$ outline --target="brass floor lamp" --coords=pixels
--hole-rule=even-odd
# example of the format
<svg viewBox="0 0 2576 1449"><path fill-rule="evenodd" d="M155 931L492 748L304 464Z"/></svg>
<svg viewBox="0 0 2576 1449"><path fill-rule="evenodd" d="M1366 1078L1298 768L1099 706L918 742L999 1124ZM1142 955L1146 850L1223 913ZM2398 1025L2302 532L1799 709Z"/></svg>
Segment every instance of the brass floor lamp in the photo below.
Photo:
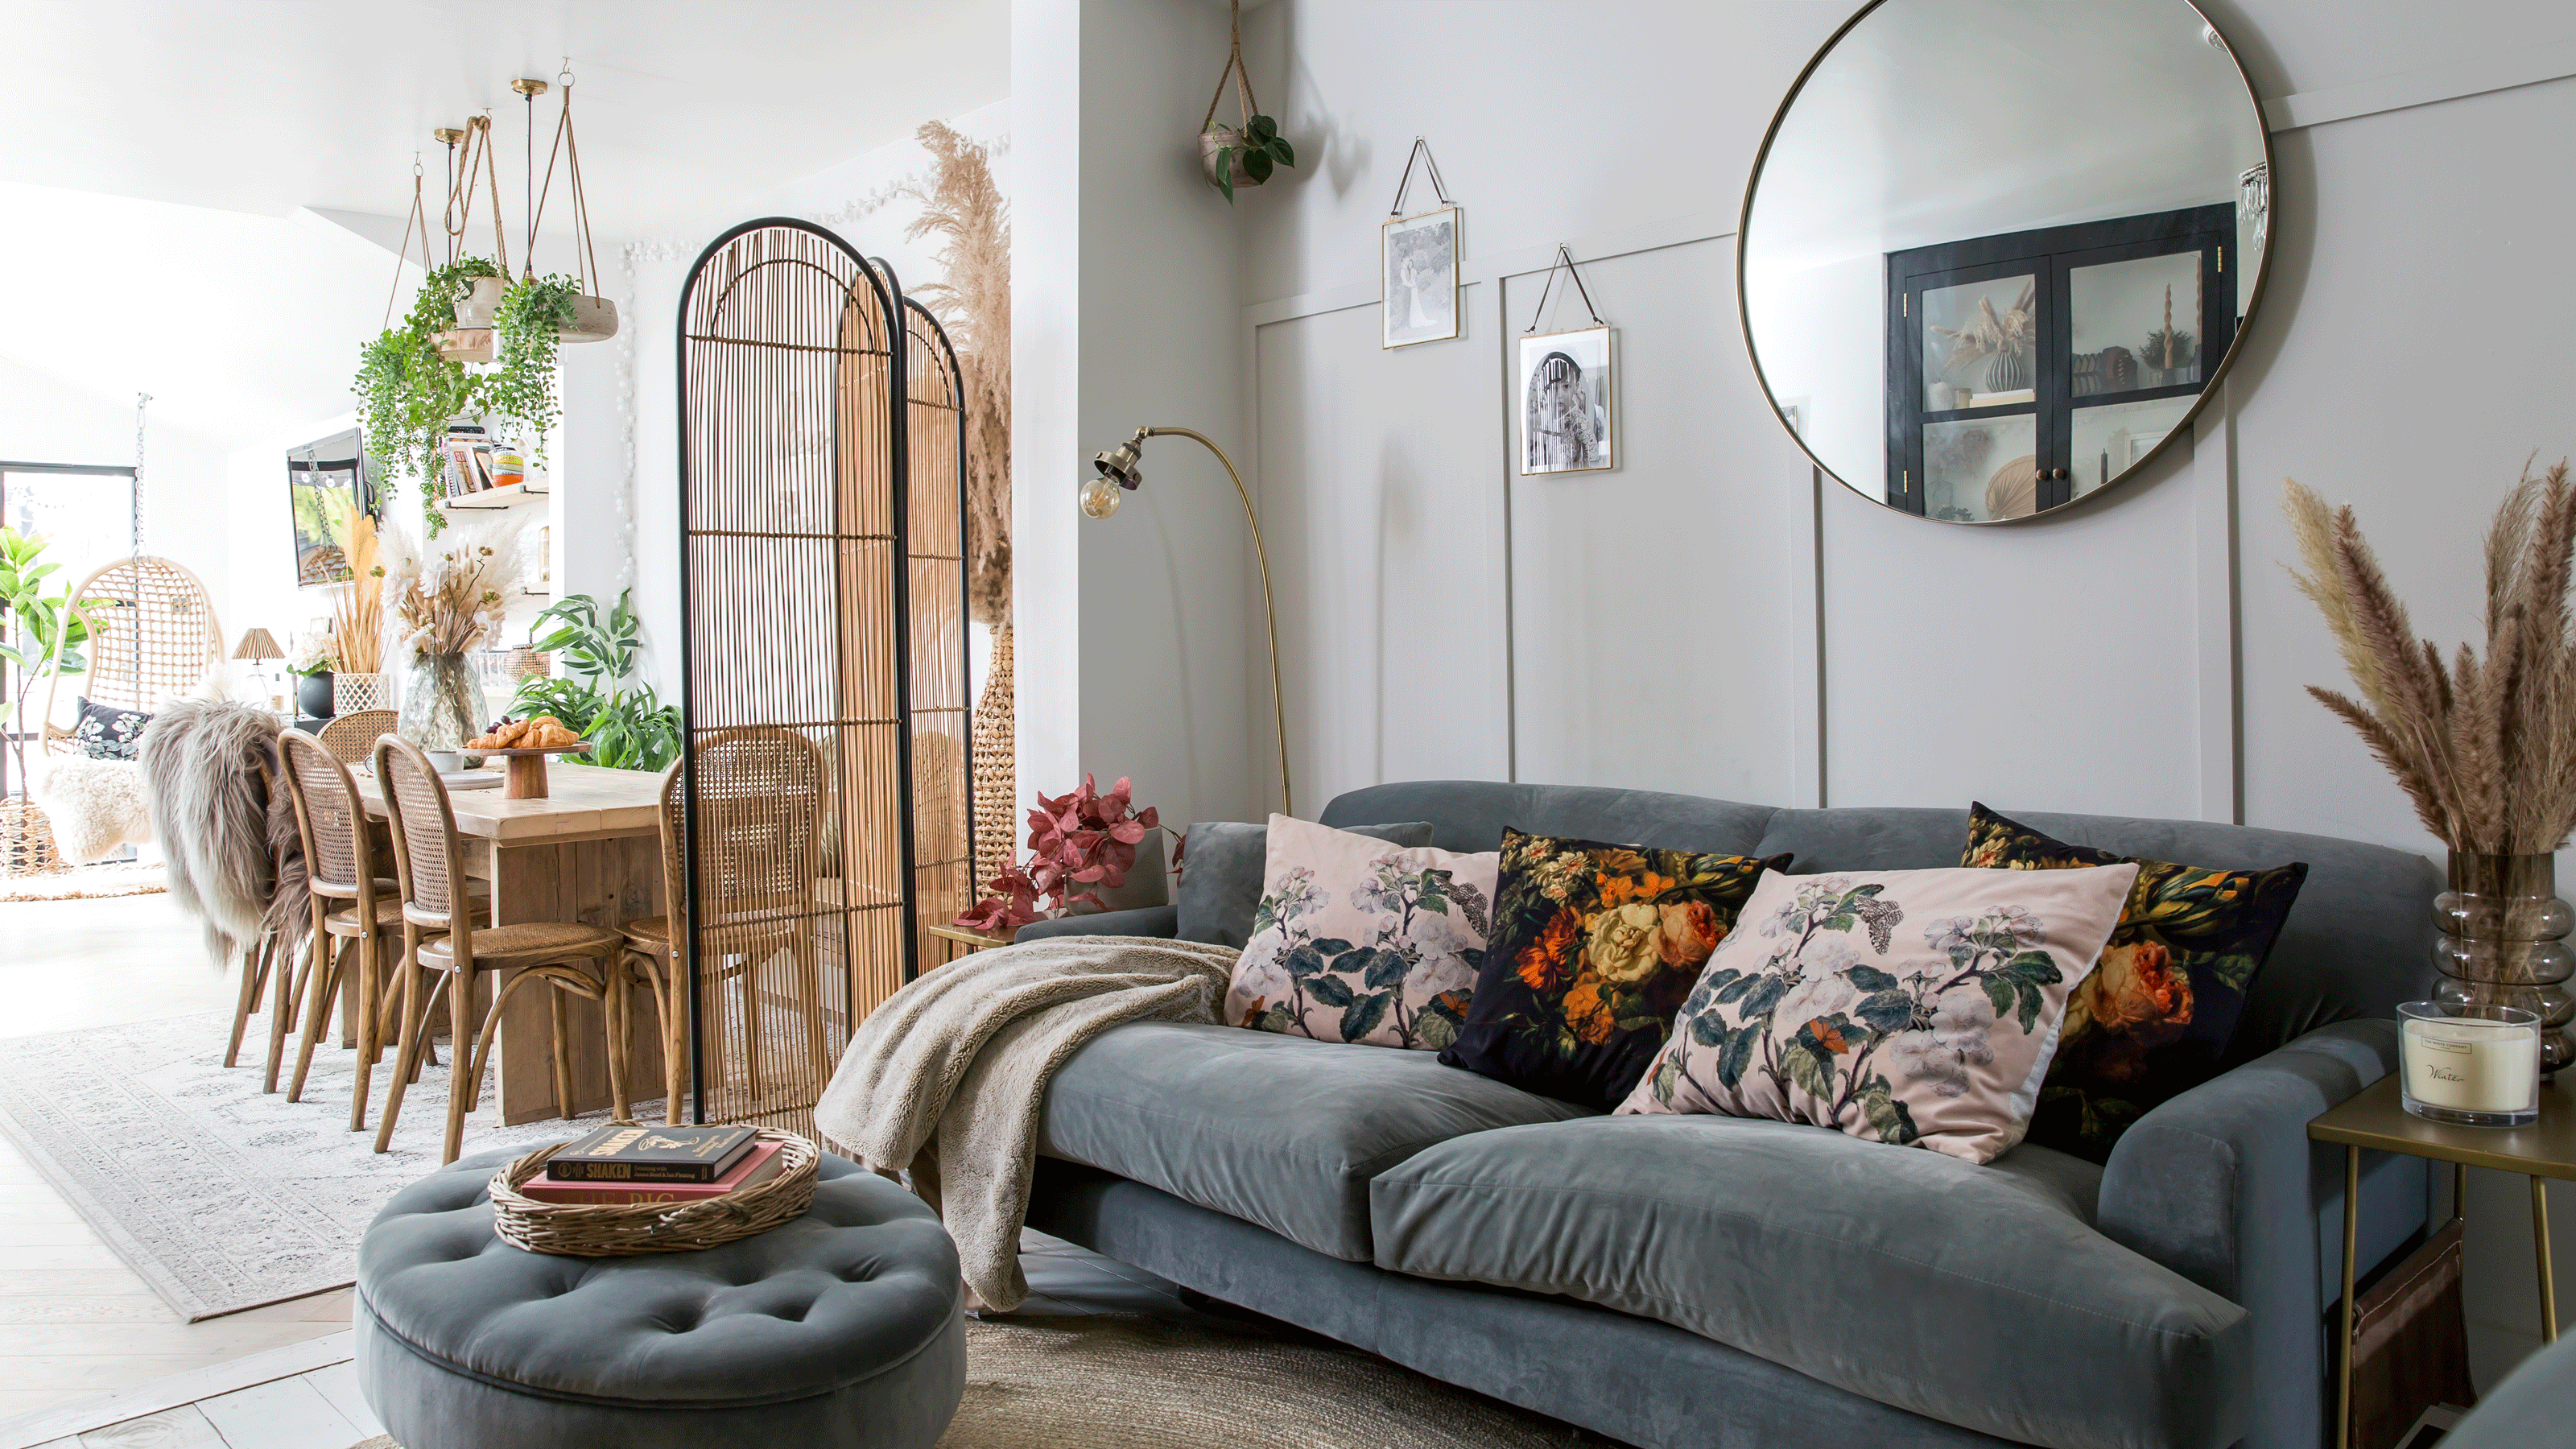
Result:
<svg viewBox="0 0 2576 1449"><path fill-rule="evenodd" d="M1142 444L1149 438L1168 435L1191 438L1207 448L1224 465L1237 490L1255 545L1260 571L1268 636L1276 732L1284 814L1294 815L1284 723L1284 699L1281 691L1274 610L1266 556L1257 516L1235 465L1213 441L1194 430L1178 427L1141 427L1121 446L1094 456L1097 475L1083 482L1080 497L1082 511L1094 520L1114 516L1121 503L1121 490L1136 490L1144 480L1139 466Z"/></svg>

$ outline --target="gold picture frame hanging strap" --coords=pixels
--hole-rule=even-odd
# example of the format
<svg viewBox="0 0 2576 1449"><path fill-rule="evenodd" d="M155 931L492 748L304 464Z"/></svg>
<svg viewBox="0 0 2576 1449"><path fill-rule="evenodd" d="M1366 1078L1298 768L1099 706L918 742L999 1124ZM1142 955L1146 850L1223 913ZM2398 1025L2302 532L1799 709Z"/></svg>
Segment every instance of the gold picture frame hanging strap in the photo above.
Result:
<svg viewBox="0 0 2576 1449"><path fill-rule="evenodd" d="M1594 326L1609 326L1599 317L1567 244L1560 243L1547 274L1531 324L1524 330L1524 335L1535 335L1546 314L1546 306L1555 275L1561 270L1569 276L1576 287Z"/></svg>
<svg viewBox="0 0 2576 1449"><path fill-rule="evenodd" d="M1403 204L1417 160L1422 164L1438 199L1443 207L1456 205L1448 196L1426 139L1418 135L1415 140L1389 214L1393 218L1402 218Z"/></svg>
<svg viewBox="0 0 2576 1449"><path fill-rule="evenodd" d="M1212 123L1216 107L1221 100L1229 79L1233 79L1237 92L1241 119L1239 124L1247 126L1251 117L1260 111L1252 93L1247 70L1241 56L1239 19L1240 13L1240 0L1230 0L1230 51L1227 65L1220 75L1219 81L1199 130L1204 134Z"/></svg>

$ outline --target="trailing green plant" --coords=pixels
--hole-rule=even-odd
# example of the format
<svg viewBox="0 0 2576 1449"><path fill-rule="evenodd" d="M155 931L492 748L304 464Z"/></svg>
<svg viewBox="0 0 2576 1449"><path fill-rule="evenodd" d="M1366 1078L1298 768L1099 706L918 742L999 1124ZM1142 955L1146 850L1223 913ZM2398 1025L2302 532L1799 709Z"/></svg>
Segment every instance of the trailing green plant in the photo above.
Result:
<svg viewBox="0 0 2576 1449"><path fill-rule="evenodd" d="M1217 124L1208 129L1229 138L1216 149L1213 164L1215 183L1231 205L1236 197L1232 163L1239 159L1251 184L1266 183L1277 165L1294 166L1293 147L1280 133L1275 119L1266 115L1251 115L1240 128Z"/></svg>
<svg viewBox="0 0 2576 1449"><path fill-rule="evenodd" d="M533 643L534 648L559 654L569 674L523 680L510 703L514 717L550 712L594 746L589 756L565 756L570 761L612 768L659 770L679 757L682 724L677 706L661 704L651 686L632 683L641 626L627 590L603 618L596 598L572 594L540 613L535 624L555 623L558 627Z"/></svg>
<svg viewBox="0 0 2576 1449"><path fill-rule="evenodd" d="M495 316L497 370L483 378L483 400L487 407L514 420L541 463L544 459L547 439L559 417L556 372L560 330L575 322L574 301L584 294L579 278L560 274L523 278L505 291Z"/></svg>
<svg viewBox="0 0 2576 1449"><path fill-rule="evenodd" d="M360 423L366 449L399 475L408 474L421 484L424 525L433 538L446 524L431 495L429 483L443 473L445 436L451 420L473 409L486 380L439 352L435 336L456 326L454 308L477 278L500 276L497 266L488 258L466 257L430 271L401 322L363 346L353 390L360 397Z"/></svg>
<svg viewBox="0 0 2576 1449"><path fill-rule="evenodd" d="M43 536L0 524L0 661L5 661L13 677L14 689L0 695L0 724L18 718L35 684L54 675L85 673L86 625L72 612L68 591L47 594L43 581L59 571L59 565L40 560L49 541ZM11 742L20 781L25 781L25 740Z"/></svg>

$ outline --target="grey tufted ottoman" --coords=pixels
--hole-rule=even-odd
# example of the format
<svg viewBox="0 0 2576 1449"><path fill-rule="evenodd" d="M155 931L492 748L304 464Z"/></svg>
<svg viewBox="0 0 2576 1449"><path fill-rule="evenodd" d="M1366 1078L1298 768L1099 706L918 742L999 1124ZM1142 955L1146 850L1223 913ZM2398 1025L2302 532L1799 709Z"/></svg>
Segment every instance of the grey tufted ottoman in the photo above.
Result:
<svg viewBox="0 0 2576 1449"><path fill-rule="evenodd" d="M928 1207L897 1185L827 1153L812 1211L790 1226L708 1251L610 1260L528 1254L496 1238L485 1185L510 1152L466 1158L396 1193L362 1240L354 1314L361 1388L395 1440L410 1449L804 1449L804 1445L925 1449L939 1438L962 1399L965 1359L959 1262L953 1245Z"/></svg>

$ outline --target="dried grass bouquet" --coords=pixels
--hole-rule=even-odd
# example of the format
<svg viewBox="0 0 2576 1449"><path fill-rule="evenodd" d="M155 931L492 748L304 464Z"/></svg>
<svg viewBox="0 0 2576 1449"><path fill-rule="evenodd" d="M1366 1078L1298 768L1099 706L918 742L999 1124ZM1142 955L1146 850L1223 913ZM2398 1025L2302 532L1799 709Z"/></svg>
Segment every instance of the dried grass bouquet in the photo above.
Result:
<svg viewBox="0 0 2576 1449"><path fill-rule="evenodd" d="M406 550L390 568L385 591L399 632L399 648L405 655L462 653L501 628L511 591L519 586L523 566L518 549L481 537L453 537L462 530L449 528L451 548L426 556Z"/></svg>
<svg viewBox="0 0 2576 1449"><path fill-rule="evenodd" d="M2418 638L2348 506L2332 510L2316 492L2286 479L2284 504L2307 571L2289 570L2302 593L2318 606L2333 633L2359 698L2312 686L2309 692L2356 729L2406 791L2426 828L2461 854L2489 856L2542 854L2565 846L2576 827L2576 630L2570 629L2571 552L2576 552L2576 492L2564 460L2539 478L2525 474L2499 509L2485 539L2485 656L2463 643L2448 663L2436 643Z"/></svg>

